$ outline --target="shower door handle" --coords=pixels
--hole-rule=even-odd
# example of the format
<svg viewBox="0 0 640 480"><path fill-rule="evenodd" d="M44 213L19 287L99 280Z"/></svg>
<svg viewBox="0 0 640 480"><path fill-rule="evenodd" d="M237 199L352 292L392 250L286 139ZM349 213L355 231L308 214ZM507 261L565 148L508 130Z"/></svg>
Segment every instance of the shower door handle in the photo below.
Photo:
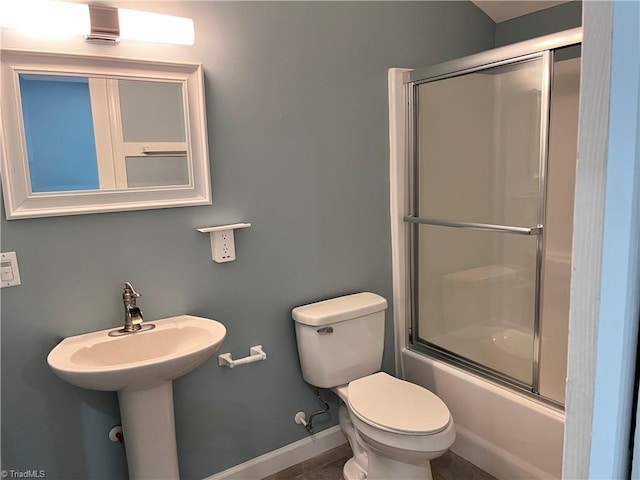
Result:
<svg viewBox="0 0 640 480"><path fill-rule="evenodd" d="M490 224L466 222L452 222L431 218L410 216L406 216L402 219L408 223L431 225L477 230L507 233L532 236L542 235L543 231L543 225L537 225L534 227L520 227Z"/></svg>

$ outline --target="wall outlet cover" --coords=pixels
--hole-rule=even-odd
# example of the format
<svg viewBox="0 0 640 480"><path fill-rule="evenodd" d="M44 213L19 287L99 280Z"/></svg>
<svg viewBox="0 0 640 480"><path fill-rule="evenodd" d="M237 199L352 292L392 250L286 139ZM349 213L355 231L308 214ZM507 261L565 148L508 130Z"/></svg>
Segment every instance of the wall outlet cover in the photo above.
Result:
<svg viewBox="0 0 640 480"><path fill-rule="evenodd" d="M213 252L213 260L219 263L229 262L235 260L236 256L235 253L234 236L233 229L225 230L212 232Z"/></svg>

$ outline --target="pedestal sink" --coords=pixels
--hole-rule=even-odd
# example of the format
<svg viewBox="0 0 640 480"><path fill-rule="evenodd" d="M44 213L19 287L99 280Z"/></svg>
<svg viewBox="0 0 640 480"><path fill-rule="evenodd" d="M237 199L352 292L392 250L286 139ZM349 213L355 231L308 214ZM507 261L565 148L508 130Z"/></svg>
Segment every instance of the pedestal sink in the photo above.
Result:
<svg viewBox="0 0 640 480"><path fill-rule="evenodd" d="M51 351L47 359L49 365L60 378L74 385L88 389L118 392L122 424L130 479L179 479L173 407L172 381L199 366L218 349L226 334L226 328L217 321L193 316L183 315L150 322L155 325L154 329L118 336L109 336L110 329L66 338Z"/></svg>

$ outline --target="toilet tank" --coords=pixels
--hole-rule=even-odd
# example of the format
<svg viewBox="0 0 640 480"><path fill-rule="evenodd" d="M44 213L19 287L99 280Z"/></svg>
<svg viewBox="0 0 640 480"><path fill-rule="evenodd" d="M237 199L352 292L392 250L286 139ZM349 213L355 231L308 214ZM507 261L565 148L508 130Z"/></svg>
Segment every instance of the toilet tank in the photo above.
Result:
<svg viewBox="0 0 640 480"><path fill-rule="evenodd" d="M384 327L387 302L383 297L372 293L365 292L335 298L294 308L292 314L295 324L297 343L303 376L306 382L319 388L332 388L379 371L381 367L384 343Z"/></svg>

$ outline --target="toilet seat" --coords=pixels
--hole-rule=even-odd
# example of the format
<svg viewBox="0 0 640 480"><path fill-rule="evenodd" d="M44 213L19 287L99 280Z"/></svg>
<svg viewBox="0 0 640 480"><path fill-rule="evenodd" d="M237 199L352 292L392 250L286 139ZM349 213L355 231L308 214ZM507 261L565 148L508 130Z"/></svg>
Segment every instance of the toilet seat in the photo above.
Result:
<svg viewBox="0 0 640 480"><path fill-rule="evenodd" d="M433 393L417 385L393 377L383 372L379 372L350 382L348 386L347 397L347 402L352 413L365 423L382 430L405 435L432 435L445 430L450 423L451 415L445 404Z"/></svg>

